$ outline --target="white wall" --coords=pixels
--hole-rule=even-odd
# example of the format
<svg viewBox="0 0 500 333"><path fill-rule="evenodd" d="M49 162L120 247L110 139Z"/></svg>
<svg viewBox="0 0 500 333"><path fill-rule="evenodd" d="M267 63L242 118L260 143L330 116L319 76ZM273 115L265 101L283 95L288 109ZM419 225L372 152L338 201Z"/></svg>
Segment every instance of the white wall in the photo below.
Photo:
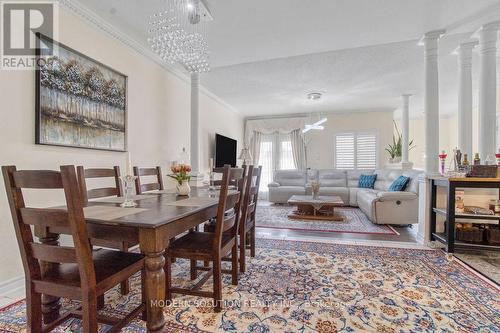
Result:
<svg viewBox="0 0 500 333"><path fill-rule="evenodd" d="M60 28L59 41L123 73L128 75L128 142L133 164L144 166L163 165L165 172L171 160L177 160L183 146L189 149L190 91L189 84L87 22L61 8L60 13ZM0 165L13 164L22 169L56 169L63 164L110 167L117 164L125 167L125 153L34 145L34 121L35 117L34 74L30 71L0 71L1 110L0 135ZM201 148L202 166L207 169L210 144L209 136L216 132L235 138L241 143L243 135L243 118L214 99L202 93L200 97ZM23 272L5 192L2 185L0 192L0 254L0 285L7 280L20 276ZM44 196L36 195L32 203L42 205L59 203L60 197L52 195Z"/></svg>
<svg viewBox="0 0 500 333"><path fill-rule="evenodd" d="M373 132L377 133L378 141L378 167L383 167L386 163L389 157L385 150L388 144L392 142L393 122L393 111L386 112L360 112L338 113L329 113L327 116L328 120L324 125L325 129L322 131L313 130L308 132L306 138L311 140L308 146L307 152L308 156L308 167L312 168L325 169L334 167L334 136L339 133L358 131L359 132Z"/></svg>

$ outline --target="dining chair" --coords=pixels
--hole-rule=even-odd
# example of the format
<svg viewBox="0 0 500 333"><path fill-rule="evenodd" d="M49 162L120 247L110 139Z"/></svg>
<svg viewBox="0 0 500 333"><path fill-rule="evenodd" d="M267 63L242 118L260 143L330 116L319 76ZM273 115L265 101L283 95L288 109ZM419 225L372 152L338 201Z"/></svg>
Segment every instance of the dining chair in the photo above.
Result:
<svg viewBox="0 0 500 333"><path fill-rule="evenodd" d="M242 165L243 172L243 176L239 179L229 179L229 186L234 189L238 190L240 193L240 202L237 203L237 207L241 207L241 202L243 201L244 193L244 189L247 176L246 169L247 171L247 165ZM215 232L216 220L217 219L213 218L203 224L203 232ZM224 170L224 166L220 168L214 168L212 172L223 174ZM220 186L223 180L222 179L214 181L213 185ZM210 262L206 261L204 263L204 267L208 267ZM223 258L224 261L230 261L230 258ZM232 167L228 163L227 167ZM197 273L192 273L193 276Z"/></svg>
<svg viewBox="0 0 500 333"><path fill-rule="evenodd" d="M2 169L8 200L25 273L27 318L27 332L49 332L70 317L81 318L83 323L82 332L97 333L99 322L114 326L109 332L117 332L144 310L144 302L122 318L114 318L98 314L97 309L97 298L122 281L143 270L144 258L141 254L102 249L93 251L90 244L85 221L83 203L74 166L61 166L59 171L17 170L15 166L3 166ZM24 189L43 190L64 190L66 208L35 208L26 206L23 194ZM44 323L42 316L42 293L46 297L62 297L81 302L76 306L49 323ZM60 246L58 242L35 242L31 227L51 234L68 234L72 236L73 246Z"/></svg>
<svg viewBox="0 0 500 333"><path fill-rule="evenodd" d="M136 176L135 182L136 192L137 194L141 194L145 192L157 190L164 190L164 186L162 176L162 171L160 166L153 168L144 168L134 167L133 170L134 176ZM151 183L147 183L143 184L141 181L141 177L145 177L148 176L156 176L156 181Z"/></svg>
<svg viewBox="0 0 500 333"><path fill-rule="evenodd" d="M172 242L166 251L165 269L166 277L166 300L171 302L172 294L181 294L213 298L215 312L220 312L222 308L222 273L231 273L233 286L238 284L238 260L237 239L240 195L240 191L229 192L229 184L231 179L243 179L243 169L226 166L223 173L218 201L215 232L205 232L191 231ZM182 258L190 260L191 279L197 279L197 269L208 271L199 281L190 288L172 287L171 258ZM230 270L221 270L222 258L227 256L231 254L232 261ZM213 291L205 291L199 290L213 274ZM193 267L198 260L212 262L212 268L206 267Z"/></svg>
<svg viewBox="0 0 500 333"><path fill-rule="evenodd" d="M77 167L78 182L81 195L84 206L88 206L89 199L95 199L114 196L119 197L123 197L123 191L120 178L120 166L115 166L112 168L89 168L85 169L82 165ZM106 240L93 238L91 242L93 245L116 249L125 252L129 252L129 249L137 245L137 243L121 242L110 241ZM104 179L107 178L113 178L115 186L104 187L88 189L87 184L87 179ZM120 282L120 291L122 295L128 294L130 289L130 285L128 280Z"/></svg>

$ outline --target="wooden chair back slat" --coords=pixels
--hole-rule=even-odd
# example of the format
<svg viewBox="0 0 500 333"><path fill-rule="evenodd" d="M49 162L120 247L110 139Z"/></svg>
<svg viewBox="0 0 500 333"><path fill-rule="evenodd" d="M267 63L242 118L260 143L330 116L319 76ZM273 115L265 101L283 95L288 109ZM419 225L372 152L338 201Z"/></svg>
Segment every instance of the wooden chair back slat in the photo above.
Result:
<svg viewBox="0 0 500 333"><path fill-rule="evenodd" d="M63 210L46 208L38 208L24 207L19 209L20 215L24 224L32 225L42 227L61 227L66 228L70 226L68 221L69 217L67 212Z"/></svg>
<svg viewBox="0 0 500 333"><path fill-rule="evenodd" d="M138 176L156 176L158 172L157 168L139 168Z"/></svg>
<svg viewBox="0 0 500 333"><path fill-rule="evenodd" d="M144 168L134 167L133 170L134 176L136 176L135 185L137 194L141 194L145 192L156 190L164 190L164 187L162 174L162 170L160 166L155 167L157 168ZM156 182L150 183L142 184L141 176L156 176Z"/></svg>
<svg viewBox="0 0 500 333"><path fill-rule="evenodd" d="M235 226L236 219L236 215L233 211L230 215L225 217L224 220L222 228L222 233L226 232Z"/></svg>
<svg viewBox="0 0 500 333"><path fill-rule="evenodd" d="M100 188L92 189L87 191L87 198L90 199L100 198L104 197L115 196L119 196L121 195L120 190L114 187L107 187L105 188Z"/></svg>
<svg viewBox="0 0 500 333"><path fill-rule="evenodd" d="M88 168L86 169L82 166L78 166L77 169L79 187L84 206L88 206L88 200L93 199L112 196L122 196L123 192L120 177L121 175L119 166L115 166L112 168ZM89 189L87 187L87 179L95 179L98 178L113 178L115 183L115 187L108 187Z"/></svg>
<svg viewBox="0 0 500 333"><path fill-rule="evenodd" d="M141 192L146 192L156 190L160 190L160 185L157 183L150 183L148 184L142 184L141 187Z"/></svg>
<svg viewBox="0 0 500 333"><path fill-rule="evenodd" d="M85 178L108 178L115 177L116 175L116 171L113 167L113 169L103 168L88 168L90 169L85 169L84 172Z"/></svg>
<svg viewBox="0 0 500 333"><path fill-rule="evenodd" d="M70 247L66 247L60 246L50 245L35 243L31 243L31 248L33 257L39 260L55 263L76 263L78 262L75 249Z"/></svg>
<svg viewBox="0 0 500 333"><path fill-rule="evenodd" d="M13 173L14 186L18 188L35 189L53 189L62 188L62 181L60 175L57 171L48 170L41 171L23 170L21 171L17 171Z"/></svg>

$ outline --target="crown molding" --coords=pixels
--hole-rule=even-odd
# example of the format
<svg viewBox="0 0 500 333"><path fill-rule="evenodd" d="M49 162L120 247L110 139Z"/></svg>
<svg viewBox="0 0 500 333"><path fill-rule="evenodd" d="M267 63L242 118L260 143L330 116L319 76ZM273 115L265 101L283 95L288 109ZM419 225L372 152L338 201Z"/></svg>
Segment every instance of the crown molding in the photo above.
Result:
<svg viewBox="0 0 500 333"><path fill-rule="evenodd" d="M147 47L138 42L108 22L103 18L77 0L59 0L60 5L71 13L77 16L90 24L94 27L106 33L113 38L119 41L137 52L155 63L174 76L186 83L190 85L190 76L174 66L166 63L155 53ZM241 115L241 112L233 107L202 85L200 85L200 91L207 96L231 111Z"/></svg>

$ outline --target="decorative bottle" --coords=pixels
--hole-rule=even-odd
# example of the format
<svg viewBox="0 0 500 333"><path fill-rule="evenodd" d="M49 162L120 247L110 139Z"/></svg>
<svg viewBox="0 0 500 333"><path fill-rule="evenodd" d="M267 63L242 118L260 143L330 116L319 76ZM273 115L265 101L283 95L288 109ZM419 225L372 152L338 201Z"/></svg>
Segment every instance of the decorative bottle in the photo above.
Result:
<svg viewBox="0 0 500 333"><path fill-rule="evenodd" d="M462 164L464 166L468 166L469 164L468 158L468 154L466 153L464 153L464 158Z"/></svg>
<svg viewBox="0 0 500 333"><path fill-rule="evenodd" d="M480 165L481 163L481 162L480 158L479 153L475 153L473 164L474 162L474 165Z"/></svg>

